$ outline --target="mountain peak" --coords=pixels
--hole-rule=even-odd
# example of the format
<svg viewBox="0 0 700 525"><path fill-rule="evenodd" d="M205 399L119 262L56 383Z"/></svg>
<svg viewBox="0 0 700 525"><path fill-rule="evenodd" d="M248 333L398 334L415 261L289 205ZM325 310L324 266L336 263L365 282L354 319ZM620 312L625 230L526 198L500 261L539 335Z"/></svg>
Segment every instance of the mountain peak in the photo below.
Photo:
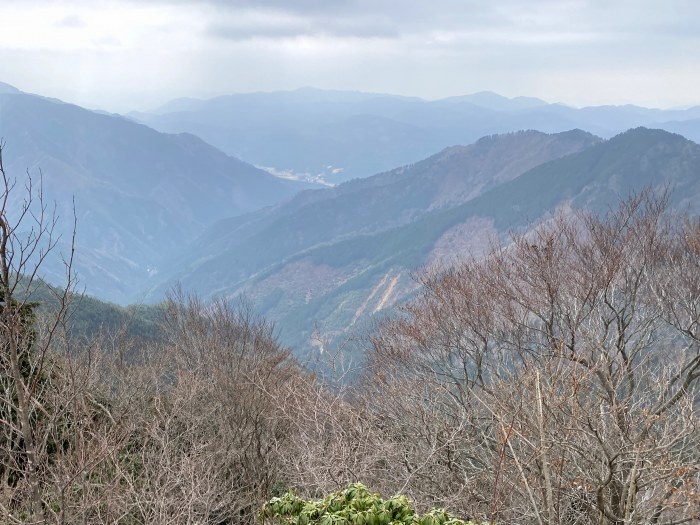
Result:
<svg viewBox="0 0 700 525"><path fill-rule="evenodd" d="M683 144L690 142L687 138L679 134L670 132L662 129L648 128L642 126L630 129L611 138L608 142L613 143L626 143L633 142L641 144L645 144L651 142L657 143L662 141Z"/></svg>

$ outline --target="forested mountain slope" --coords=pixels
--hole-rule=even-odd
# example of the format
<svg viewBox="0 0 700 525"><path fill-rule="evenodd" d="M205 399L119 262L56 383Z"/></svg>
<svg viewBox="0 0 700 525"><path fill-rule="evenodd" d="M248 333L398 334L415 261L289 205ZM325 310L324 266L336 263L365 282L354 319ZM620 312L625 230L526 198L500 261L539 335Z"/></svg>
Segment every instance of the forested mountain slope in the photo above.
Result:
<svg viewBox="0 0 700 525"><path fill-rule="evenodd" d="M51 207L56 203L63 250L67 251L73 219L72 205L74 201L77 221L76 266L82 283L89 293L109 300L123 302L142 286L147 278L158 272L161 264L216 220L248 212L277 202L308 186L276 177L223 153L194 136L164 134L119 116L96 113L70 104L4 89L0 95L0 137L4 137L3 161L8 175L22 181L27 171L34 179L36 188L42 178L45 202ZM57 263L44 269L49 280L59 280L63 269Z"/></svg>
<svg viewBox="0 0 700 525"><path fill-rule="evenodd" d="M599 141L595 136L578 131L549 135L533 131L485 138L472 145L449 148L421 162L368 178L351 181L334 188L304 192L274 208L250 215L221 221L211 228L171 266L180 280L187 282L190 267L198 280L204 277L225 288L299 252L323 244L359 235L372 234L409 223L431 211L460 204L542 163L583 149ZM209 264L210 259L218 259L219 263Z"/></svg>
<svg viewBox="0 0 700 525"><path fill-rule="evenodd" d="M294 200L269 212L218 224L187 251L195 255L184 270L174 273L174 280L205 295L233 295L243 292L252 297L269 317L277 322L285 341L309 348L311 333L324 334L329 341L341 339L363 323L410 296L418 286L410 274L428 264L445 264L485 248L491 239L503 238L511 228L528 228L562 207L604 209L618 199L647 186L668 189L675 207L696 207L700 193L700 146L676 134L639 128L602 142L582 132L554 135L527 133L485 139L461 150L449 150L416 165L328 190L301 194ZM559 151L522 173L512 172L500 180L494 179L509 162L501 151L517 151L527 159L537 141ZM474 194L464 193L461 202L441 199L447 195L460 195L460 191L440 192L440 183L457 178L458 167ZM416 194L406 191L414 182L428 180L425 186L418 184ZM530 146L518 151L516 144L520 141ZM164 286L152 296L157 298L168 286ZM370 190L382 196L373 200ZM412 210L400 219L402 210ZM434 201L429 195L443 196ZM491 159L479 165L478 159Z"/></svg>

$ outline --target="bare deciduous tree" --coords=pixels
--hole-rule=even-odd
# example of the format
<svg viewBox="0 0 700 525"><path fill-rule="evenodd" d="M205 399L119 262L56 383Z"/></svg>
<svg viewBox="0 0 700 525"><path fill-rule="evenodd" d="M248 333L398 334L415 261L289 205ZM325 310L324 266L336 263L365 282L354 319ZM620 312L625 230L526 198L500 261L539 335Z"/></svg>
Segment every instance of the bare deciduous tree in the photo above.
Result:
<svg viewBox="0 0 700 525"><path fill-rule="evenodd" d="M20 185L6 173L2 160L4 143L0 141L0 172L2 188L0 199L0 394L2 429L0 440L0 470L2 486L0 500L0 508L5 516L12 516L12 507L25 506L31 521L38 521L43 512L41 489L41 471L46 460L48 443L46 434L36 431L48 416L43 396L51 381L51 372L47 357L48 351L65 315L69 293L73 285L72 260L72 242L70 256L64 260L66 280L64 288L54 290L56 307L49 317L44 317L41 323L35 323L33 292L41 283L39 272L42 264L50 253L55 250L59 238L53 233L58 219L50 210L44 198L41 177L37 185L28 172L25 185Z"/></svg>
<svg viewBox="0 0 700 525"><path fill-rule="evenodd" d="M127 372L148 394L133 405L129 421L133 425L132 444L115 465L120 483L121 503L113 506L128 509L132 520L137 523L250 523L261 505L270 495L274 485L281 476L279 454L285 453L284 444L288 434L287 422L278 416L271 395L276 397L284 384L300 373L299 369L287 350L281 347L274 337L271 325L257 317L246 306L234 307L222 300L205 303L191 296L177 295L168 301L164 313L163 342L155 345L142 360Z"/></svg>
<svg viewBox="0 0 700 525"><path fill-rule="evenodd" d="M630 199L603 218L590 213L562 214L528 234L515 236L512 245L495 247L483 261L472 261L445 272L425 277L423 295L406 309L404 317L386 322L373 339L372 374L365 380L377 413L386 415L398 436L397 443L408 460L400 473L409 491L467 514L494 521L549 524L598 523L603 524L686 523L700 516L699 475L698 387L700 376L700 343L698 333L700 302L699 224L695 221L666 213L666 201L644 194Z"/></svg>

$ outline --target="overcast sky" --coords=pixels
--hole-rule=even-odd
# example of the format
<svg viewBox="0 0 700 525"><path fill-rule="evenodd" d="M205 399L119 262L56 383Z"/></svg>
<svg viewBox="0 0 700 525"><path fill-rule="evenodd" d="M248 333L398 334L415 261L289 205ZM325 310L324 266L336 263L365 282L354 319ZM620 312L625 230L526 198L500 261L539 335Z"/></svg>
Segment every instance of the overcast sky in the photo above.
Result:
<svg viewBox="0 0 700 525"><path fill-rule="evenodd" d="M432 99L489 90L508 96L526 95L576 105L633 103L646 106L667 107L700 104L700 0L207 0L79 0L72 2L32 0L0 0L0 80L25 90L95 108L123 111L152 108L178 96L206 97L239 92L285 90L304 86L392 93Z"/></svg>

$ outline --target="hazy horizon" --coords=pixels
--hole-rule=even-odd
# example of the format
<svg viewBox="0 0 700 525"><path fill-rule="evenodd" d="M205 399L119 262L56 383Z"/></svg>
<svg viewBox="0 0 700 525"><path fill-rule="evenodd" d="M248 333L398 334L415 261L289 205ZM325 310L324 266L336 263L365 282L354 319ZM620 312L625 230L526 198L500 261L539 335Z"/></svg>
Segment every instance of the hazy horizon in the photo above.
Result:
<svg viewBox="0 0 700 525"><path fill-rule="evenodd" d="M119 112L151 109L180 97L206 98L235 93L285 91L306 87L414 96L430 100L491 90L506 97L527 96L574 106L635 104L639 106L665 108L699 105L695 87L700 84L697 58L700 54L700 4L685 0L673 0L662 5L650 0L610 4L581 0L524 2L511 0L493 5L461 0L439 0L430 3L387 0L296 1L208 0L120 0L50 2L46 0L4 1L0 28L0 80L25 91L56 98L90 108Z"/></svg>
<svg viewBox="0 0 700 525"><path fill-rule="evenodd" d="M0 83L6 84L27 94L59 99L63 102L74 104L95 111L112 111L117 114L122 114L134 111L152 111L157 110L171 102L182 100L210 100L218 97L259 94L289 93L306 90L315 90L327 92L341 92L383 96L413 98L428 102L442 100L450 98L466 97L483 94L490 94L506 98L511 100L523 98L538 99L548 104L557 104L578 109L589 107L612 106L625 106L630 105L649 109L672 110L683 110L700 106L700 102L696 104L688 104L676 106L645 106L628 102L579 105L558 100L546 100L540 97L526 94L510 96L491 90L484 90L467 93L460 93L437 98L431 98L395 93L373 91L329 88L321 88L317 86L305 85L294 88L274 90L265 90L230 92L200 96L192 96L184 95L166 99L159 103L134 109L126 108L120 111L112 110L107 107L82 104L78 101L65 99L51 93L28 90L0 79Z"/></svg>

